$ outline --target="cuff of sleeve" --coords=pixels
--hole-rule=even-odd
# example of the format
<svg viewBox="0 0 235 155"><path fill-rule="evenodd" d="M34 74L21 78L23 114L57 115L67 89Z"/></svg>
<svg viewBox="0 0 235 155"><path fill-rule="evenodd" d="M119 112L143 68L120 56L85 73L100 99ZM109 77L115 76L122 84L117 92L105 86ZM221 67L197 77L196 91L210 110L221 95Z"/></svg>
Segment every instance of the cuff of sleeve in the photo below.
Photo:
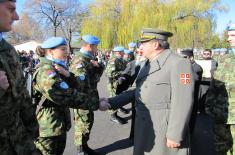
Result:
<svg viewBox="0 0 235 155"><path fill-rule="evenodd" d="M166 138L171 140L177 143L180 143L182 140L182 138L175 136L171 135L168 133L166 133Z"/></svg>
<svg viewBox="0 0 235 155"><path fill-rule="evenodd" d="M108 103L109 103L111 107L108 109L113 110L114 110L118 109L112 101L112 98L108 98Z"/></svg>

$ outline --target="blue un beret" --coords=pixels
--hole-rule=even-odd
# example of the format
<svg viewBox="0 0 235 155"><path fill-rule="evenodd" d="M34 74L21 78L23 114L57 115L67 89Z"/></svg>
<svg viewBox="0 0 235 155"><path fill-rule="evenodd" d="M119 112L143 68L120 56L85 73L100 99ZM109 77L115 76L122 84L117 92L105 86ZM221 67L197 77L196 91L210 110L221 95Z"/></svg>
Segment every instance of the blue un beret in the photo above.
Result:
<svg viewBox="0 0 235 155"><path fill-rule="evenodd" d="M52 37L46 40L42 43L41 47L45 49L50 49L55 48L62 45L67 45L67 42L65 38L61 37Z"/></svg>
<svg viewBox="0 0 235 155"><path fill-rule="evenodd" d="M230 31L235 30L235 23L231 24L229 24L226 29L228 30L226 31Z"/></svg>
<svg viewBox="0 0 235 155"><path fill-rule="evenodd" d="M135 48L137 44L133 42L131 42L127 45L131 48Z"/></svg>
<svg viewBox="0 0 235 155"><path fill-rule="evenodd" d="M116 52L123 52L125 48L122 46L117 46L113 48L113 51Z"/></svg>
<svg viewBox="0 0 235 155"><path fill-rule="evenodd" d="M94 45L98 45L100 42L99 38L96 37L91 35L85 35L83 36L82 37L82 41L83 39L86 43Z"/></svg>
<svg viewBox="0 0 235 155"><path fill-rule="evenodd" d="M124 50L124 54L130 55L133 54L133 51L126 49Z"/></svg>

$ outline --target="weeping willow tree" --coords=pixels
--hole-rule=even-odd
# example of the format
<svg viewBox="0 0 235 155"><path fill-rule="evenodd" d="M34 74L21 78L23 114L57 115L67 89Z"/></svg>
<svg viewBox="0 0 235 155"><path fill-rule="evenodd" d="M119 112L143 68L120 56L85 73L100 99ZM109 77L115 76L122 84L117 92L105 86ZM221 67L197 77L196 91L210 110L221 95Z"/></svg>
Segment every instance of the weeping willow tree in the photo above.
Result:
<svg viewBox="0 0 235 155"><path fill-rule="evenodd" d="M167 30L173 32L175 36L170 39L171 46L176 47L190 47L194 46L201 47L205 44L203 43L210 38L215 27L214 18L214 10L220 11L225 9L220 6L220 0L171 0L96 0L89 8L90 12L86 19L83 21L81 34L92 34L98 36L101 40L101 48L111 48L117 44L127 45L127 43L138 39L140 35L140 30L144 27L152 27Z"/></svg>

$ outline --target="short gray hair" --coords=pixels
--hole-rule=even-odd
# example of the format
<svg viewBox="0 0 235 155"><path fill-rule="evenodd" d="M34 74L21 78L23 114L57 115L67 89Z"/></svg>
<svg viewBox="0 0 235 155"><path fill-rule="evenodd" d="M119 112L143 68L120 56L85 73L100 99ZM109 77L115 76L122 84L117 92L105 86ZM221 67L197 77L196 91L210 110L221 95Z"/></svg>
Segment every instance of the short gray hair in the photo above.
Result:
<svg viewBox="0 0 235 155"><path fill-rule="evenodd" d="M158 42L161 48L165 49L169 49L170 45L169 45L168 41L159 39L154 39L150 41L154 42Z"/></svg>

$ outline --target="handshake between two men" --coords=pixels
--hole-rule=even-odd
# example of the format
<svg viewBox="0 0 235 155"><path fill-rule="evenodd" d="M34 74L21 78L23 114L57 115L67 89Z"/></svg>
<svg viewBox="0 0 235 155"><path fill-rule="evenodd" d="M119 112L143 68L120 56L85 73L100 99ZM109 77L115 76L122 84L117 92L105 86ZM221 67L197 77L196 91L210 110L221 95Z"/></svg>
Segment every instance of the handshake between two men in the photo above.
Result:
<svg viewBox="0 0 235 155"><path fill-rule="evenodd" d="M99 102L100 100L99 109L101 111L105 111L109 109L111 109L111 107L110 103L109 103L107 98L100 98Z"/></svg>

